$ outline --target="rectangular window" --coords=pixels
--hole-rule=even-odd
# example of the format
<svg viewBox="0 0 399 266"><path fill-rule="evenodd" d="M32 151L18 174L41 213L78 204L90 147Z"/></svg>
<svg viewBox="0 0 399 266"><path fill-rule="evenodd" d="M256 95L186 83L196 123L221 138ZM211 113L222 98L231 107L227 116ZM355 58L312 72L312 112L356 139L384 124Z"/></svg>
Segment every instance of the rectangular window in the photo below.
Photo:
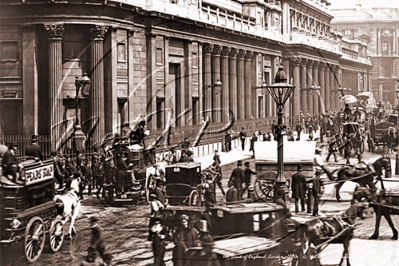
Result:
<svg viewBox="0 0 399 266"><path fill-rule="evenodd" d="M157 121L157 129L164 128L165 126L165 116L164 105L165 99L163 98L157 98L157 107L156 105L157 111L157 115L156 113Z"/></svg>
<svg viewBox="0 0 399 266"><path fill-rule="evenodd" d="M0 41L1 51L0 60L13 60L17 61L18 60L17 45L17 41L2 41L1 43Z"/></svg>
<svg viewBox="0 0 399 266"><path fill-rule="evenodd" d="M126 47L125 43L119 43L117 46L118 58L118 62L126 62Z"/></svg>
<svg viewBox="0 0 399 266"><path fill-rule="evenodd" d="M199 98L197 97L193 97L192 100L192 115L193 115L192 119L192 123L193 125L198 124L199 118L198 120L199 112Z"/></svg>
<svg viewBox="0 0 399 266"><path fill-rule="evenodd" d="M198 60L197 53L192 53L192 67L194 68L198 68Z"/></svg>
<svg viewBox="0 0 399 266"><path fill-rule="evenodd" d="M264 97L260 96L258 98L258 118L262 118L263 116L263 98Z"/></svg>
<svg viewBox="0 0 399 266"><path fill-rule="evenodd" d="M344 34L345 35L351 35L351 30L349 29L345 29Z"/></svg>
<svg viewBox="0 0 399 266"><path fill-rule="evenodd" d="M388 43L387 42L383 42L382 45L382 49L384 54L388 54Z"/></svg>
<svg viewBox="0 0 399 266"><path fill-rule="evenodd" d="M157 48L156 51L156 61L157 65L163 65L163 55L162 48Z"/></svg>

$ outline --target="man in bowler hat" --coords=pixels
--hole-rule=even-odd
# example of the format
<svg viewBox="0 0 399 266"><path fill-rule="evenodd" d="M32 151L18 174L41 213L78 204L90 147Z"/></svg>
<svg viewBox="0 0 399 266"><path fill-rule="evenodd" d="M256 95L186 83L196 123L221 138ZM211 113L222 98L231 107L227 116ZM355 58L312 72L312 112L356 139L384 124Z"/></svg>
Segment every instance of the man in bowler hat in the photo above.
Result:
<svg viewBox="0 0 399 266"><path fill-rule="evenodd" d="M31 144L32 145L28 145L25 149L25 155L30 157L39 158L42 162L44 159L44 157L40 147L38 145L38 136L36 135L32 135Z"/></svg>

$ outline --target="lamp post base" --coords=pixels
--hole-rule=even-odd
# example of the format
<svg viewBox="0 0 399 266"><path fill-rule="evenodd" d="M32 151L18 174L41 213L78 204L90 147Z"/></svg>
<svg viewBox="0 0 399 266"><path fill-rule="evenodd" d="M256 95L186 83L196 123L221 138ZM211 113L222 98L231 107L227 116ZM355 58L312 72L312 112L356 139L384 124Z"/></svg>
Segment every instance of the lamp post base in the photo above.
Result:
<svg viewBox="0 0 399 266"><path fill-rule="evenodd" d="M275 180L274 185L274 201L275 201L279 198L284 199L282 200L286 201L286 183L285 181L281 181Z"/></svg>

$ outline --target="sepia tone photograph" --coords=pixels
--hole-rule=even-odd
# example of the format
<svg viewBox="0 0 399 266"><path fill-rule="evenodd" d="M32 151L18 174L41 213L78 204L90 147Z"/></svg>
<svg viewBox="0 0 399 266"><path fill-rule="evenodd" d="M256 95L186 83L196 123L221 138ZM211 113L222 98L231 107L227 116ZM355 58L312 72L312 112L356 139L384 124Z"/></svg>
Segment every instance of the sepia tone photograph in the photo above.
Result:
<svg viewBox="0 0 399 266"><path fill-rule="evenodd" d="M112 266L399 266L399 0L79 0L0 0L0 266Z"/></svg>

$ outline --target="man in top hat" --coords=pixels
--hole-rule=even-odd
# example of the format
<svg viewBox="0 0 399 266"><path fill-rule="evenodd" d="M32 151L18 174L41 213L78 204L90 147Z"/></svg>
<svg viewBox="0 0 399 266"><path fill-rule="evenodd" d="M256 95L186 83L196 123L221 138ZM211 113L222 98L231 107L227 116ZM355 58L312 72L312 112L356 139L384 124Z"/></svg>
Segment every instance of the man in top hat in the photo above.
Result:
<svg viewBox="0 0 399 266"><path fill-rule="evenodd" d="M36 135L32 135L31 145L28 145L25 149L25 155L30 157L39 158L42 162L44 159L44 157L40 147L38 145L38 136Z"/></svg>
<svg viewBox="0 0 399 266"><path fill-rule="evenodd" d="M237 167L232 171L229 182L232 182L237 190L238 192L238 200L242 200L243 188L243 184L245 181L244 172L241 167L242 167L242 162L240 159L237 163Z"/></svg>
<svg viewBox="0 0 399 266"><path fill-rule="evenodd" d="M213 248L214 244L212 238L208 235L207 235L201 238L201 245L202 249L200 250L195 250L190 256L190 258L187 263L186 266L200 266L204 265L211 266L219 266L221 265L219 257L214 253L213 252Z"/></svg>
<svg viewBox="0 0 399 266"><path fill-rule="evenodd" d="M302 172L303 167L302 165L298 165L297 169L297 173L295 173L292 177L292 181L291 185L292 191L292 196L295 200L295 211L297 214L299 210L298 206L299 198L301 201L301 211L305 211L305 203L306 183L306 179L303 173Z"/></svg>
<svg viewBox="0 0 399 266"><path fill-rule="evenodd" d="M242 129L239 134L239 136L241 143L242 150L243 152L245 148L246 132L244 131L244 127L242 127Z"/></svg>
<svg viewBox="0 0 399 266"><path fill-rule="evenodd" d="M17 153L18 147L16 143L10 143L9 145L9 149L4 153L3 158L1 162L3 170L3 174L4 176L11 175L12 177L12 182L16 183L20 183L20 182L17 178L18 167L22 167L23 166L19 164L17 157Z"/></svg>

